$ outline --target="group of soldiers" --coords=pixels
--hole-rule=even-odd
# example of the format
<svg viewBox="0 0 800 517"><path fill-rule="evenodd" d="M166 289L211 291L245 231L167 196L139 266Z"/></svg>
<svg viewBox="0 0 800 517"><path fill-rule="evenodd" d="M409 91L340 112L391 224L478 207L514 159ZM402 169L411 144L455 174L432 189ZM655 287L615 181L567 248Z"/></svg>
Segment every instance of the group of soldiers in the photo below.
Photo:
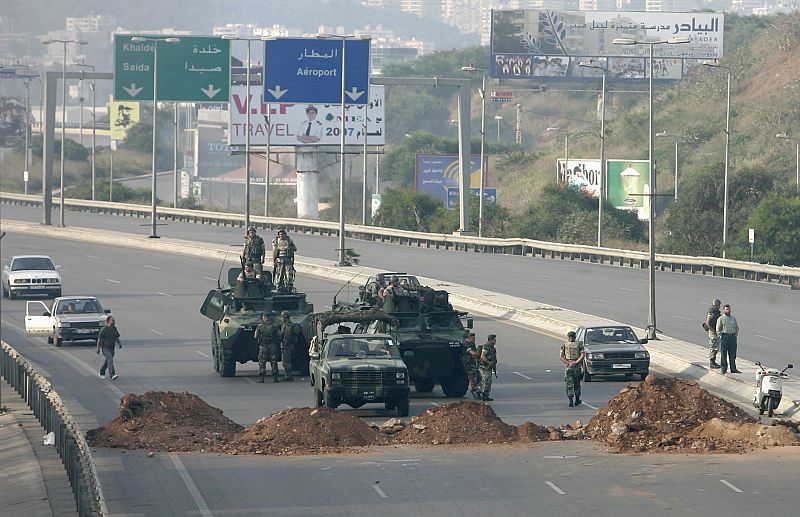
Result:
<svg viewBox="0 0 800 517"><path fill-rule="evenodd" d="M292 290L295 275L294 262L294 257L297 247L283 228L278 230L277 235L272 241L273 282L276 289L286 288L288 290ZM262 279L264 264L266 256L266 246L262 237L258 235L254 226L250 226L247 231L242 257L246 271L252 271L256 279Z"/></svg>
<svg viewBox="0 0 800 517"><path fill-rule="evenodd" d="M281 322L273 325L270 314L262 313L261 322L257 327L255 333L255 338L259 346L259 367L260 383L264 383L266 376L266 363L269 362L274 383L280 382L278 376L278 362L282 360L285 381L293 381L293 370L292 357L301 337L301 329L299 325L291 321L289 312L285 310L280 313Z"/></svg>
<svg viewBox="0 0 800 517"><path fill-rule="evenodd" d="M490 394L493 380L492 376L497 377L496 367L497 363L496 334L488 334L486 343L480 346L476 346L476 333L469 333L464 343L462 357L463 364L469 380L469 389L474 399L485 401L492 401Z"/></svg>

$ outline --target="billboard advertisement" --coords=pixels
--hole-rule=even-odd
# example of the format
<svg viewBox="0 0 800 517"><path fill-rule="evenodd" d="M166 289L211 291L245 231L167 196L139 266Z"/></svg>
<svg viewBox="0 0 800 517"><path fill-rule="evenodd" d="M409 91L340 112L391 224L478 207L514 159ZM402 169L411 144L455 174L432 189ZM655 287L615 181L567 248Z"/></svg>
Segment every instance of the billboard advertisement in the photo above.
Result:
<svg viewBox="0 0 800 517"><path fill-rule="evenodd" d="M447 210L453 210L459 205L459 187L447 187ZM497 201L497 192L495 188L484 188L484 206L495 206ZM480 196L480 188L470 188L470 193L476 196Z"/></svg>
<svg viewBox="0 0 800 517"><path fill-rule="evenodd" d="M608 201L616 208L636 211L640 220L647 220L649 216L650 195L650 179L649 162L645 160L607 160Z"/></svg>
<svg viewBox="0 0 800 517"><path fill-rule="evenodd" d="M425 154L416 154L415 173L415 192L427 192L439 199L445 204L447 203L447 188L459 188L459 155ZM480 188L480 155L472 155L470 162L470 188ZM488 167L484 179L484 189L488 182Z"/></svg>
<svg viewBox="0 0 800 517"><path fill-rule="evenodd" d="M13 97L0 97L0 107L3 111L0 114L0 147L11 147L24 145L26 129L26 108L24 99Z"/></svg>
<svg viewBox="0 0 800 517"><path fill-rule="evenodd" d="M272 124L271 145L278 146L321 145L340 145L341 105L310 104L270 103L270 110ZM367 145L383 145L385 141L385 91L382 85L371 85L369 91L370 101L367 107ZM229 108L229 120L228 143L233 146L244 146L247 108L246 86L232 86ZM251 128L250 145L257 146L266 146L269 126L265 119L268 105L260 100L257 90L251 87L251 102L259 104L252 107L250 119ZM347 105L346 112L347 145L364 145L364 106Z"/></svg>
<svg viewBox="0 0 800 517"><path fill-rule="evenodd" d="M129 101L115 101L111 100L109 107L109 115L111 134L111 140L124 140L130 127L140 121L140 115L139 102Z"/></svg>
<svg viewBox="0 0 800 517"><path fill-rule="evenodd" d="M613 45L614 38L630 38L642 42L664 41L674 37L688 37L691 42L684 44L654 46L654 79L682 79L688 60L722 58L723 52L724 14L708 12L699 13L571 11L529 9L525 10L492 10L492 16L489 71L492 77L500 79L575 79L600 76L600 71L579 66L580 62L590 60L607 69L609 77L623 79L647 79L648 45Z"/></svg>
<svg viewBox="0 0 800 517"><path fill-rule="evenodd" d="M557 180L558 184L565 184L579 188L585 195L593 197L599 197L601 189L602 179L600 160L593 160L575 159L569 158L568 167L565 171L563 159L557 160Z"/></svg>

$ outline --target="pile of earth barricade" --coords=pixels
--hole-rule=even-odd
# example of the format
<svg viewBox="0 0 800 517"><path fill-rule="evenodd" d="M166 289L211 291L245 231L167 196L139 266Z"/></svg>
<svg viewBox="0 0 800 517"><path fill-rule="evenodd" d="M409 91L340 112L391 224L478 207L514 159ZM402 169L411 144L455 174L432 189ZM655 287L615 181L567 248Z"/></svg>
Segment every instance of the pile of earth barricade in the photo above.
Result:
<svg viewBox="0 0 800 517"><path fill-rule="evenodd" d="M699 387L697 382L673 378L657 379L651 375L643 382L629 384L591 419L586 430L587 437L602 440L619 452L741 452L767 446L800 445L796 426L778 422L769 427L758 422L741 409Z"/></svg>

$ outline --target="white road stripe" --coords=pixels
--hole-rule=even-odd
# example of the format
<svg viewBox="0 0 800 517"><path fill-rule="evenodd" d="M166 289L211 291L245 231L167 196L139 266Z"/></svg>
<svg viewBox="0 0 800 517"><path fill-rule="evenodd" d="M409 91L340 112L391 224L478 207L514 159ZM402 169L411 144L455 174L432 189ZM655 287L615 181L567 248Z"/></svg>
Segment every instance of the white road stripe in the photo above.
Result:
<svg viewBox="0 0 800 517"><path fill-rule="evenodd" d="M167 293L161 292L157 292L156 294L168 297L172 297L173 296Z"/></svg>
<svg viewBox="0 0 800 517"><path fill-rule="evenodd" d="M431 402L430 404L438 407L439 405L440 407L440 404L436 402Z"/></svg>
<svg viewBox="0 0 800 517"><path fill-rule="evenodd" d="M560 495L566 495L564 494L566 493L553 483L549 481L548 481L545 483L557 493Z"/></svg>
<svg viewBox="0 0 800 517"><path fill-rule="evenodd" d="M800 321L795 320L786 318L785 321L795 323L800 324Z"/></svg>
<svg viewBox="0 0 800 517"><path fill-rule="evenodd" d="M579 456L573 455L565 455L557 456L553 455L549 455L547 456L543 456L544 459L573 459L578 457Z"/></svg>
<svg viewBox="0 0 800 517"><path fill-rule="evenodd" d="M205 276L201 278L212 281L216 281L217 280L216 278L206 277Z"/></svg>
<svg viewBox="0 0 800 517"><path fill-rule="evenodd" d="M611 302L607 300L594 298L593 301L595 301L603 303L611 303Z"/></svg>
<svg viewBox="0 0 800 517"><path fill-rule="evenodd" d="M293 409L293 406L289 405L285 405L286 408L289 409Z"/></svg>
<svg viewBox="0 0 800 517"><path fill-rule="evenodd" d="M772 341L776 341L776 338L773 338L766 336L755 334L755 337L760 337L758 338L766 339Z"/></svg>
<svg viewBox="0 0 800 517"><path fill-rule="evenodd" d="M544 275L540 274L538 276L542 278L551 279L556 279L553 277L548 275Z"/></svg>
<svg viewBox="0 0 800 517"><path fill-rule="evenodd" d="M529 380L533 380L532 378L521 373L515 371L511 373L513 373L525 379Z"/></svg>
<svg viewBox="0 0 800 517"><path fill-rule="evenodd" d="M677 315L673 315L673 317L684 320L692 320L689 318Z"/></svg>
<svg viewBox="0 0 800 517"><path fill-rule="evenodd" d="M475 268L482 268L483 266L475 264L463 263L462 262L462 266L465 266Z"/></svg>
<svg viewBox="0 0 800 517"><path fill-rule="evenodd" d="M634 289L622 287L617 286L616 288L620 290L622 290L632 292L638 292L638 290L636 289Z"/></svg>
<svg viewBox="0 0 800 517"><path fill-rule="evenodd" d="M249 377L243 377L245 380L246 381L252 384L257 384L257 382L251 378Z"/></svg>
<svg viewBox="0 0 800 517"><path fill-rule="evenodd" d="M209 358L210 356L203 352L198 350L195 351L195 352L204 357Z"/></svg>
<svg viewBox="0 0 800 517"><path fill-rule="evenodd" d="M705 306L709 306L709 303L700 301L699 301L695 303Z"/></svg>
<svg viewBox="0 0 800 517"><path fill-rule="evenodd" d="M586 401L582 401L582 405L584 405L596 411L600 408L594 406L590 404L585 402Z"/></svg>
<svg viewBox="0 0 800 517"><path fill-rule="evenodd" d="M95 256L91 255L87 255L89 254L85 255L86 257L94 259L100 259L100 257Z"/></svg>
<svg viewBox="0 0 800 517"><path fill-rule="evenodd" d="M161 268L159 267L147 265L145 264L146 265L142 265L146 268L156 270L160 270Z"/></svg>
<svg viewBox="0 0 800 517"><path fill-rule="evenodd" d="M107 278L105 280L113 283L120 284L121 282L119 281Z"/></svg>
<svg viewBox="0 0 800 517"><path fill-rule="evenodd" d="M387 496L384 492L377 484L373 484L372 486L373 488L378 494L381 498L387 498Z"/></svg>
<svg viewBox="0 0 800 517"><path fill-rule="evenodd" d="M154 329L148 329L152 332L160 336L164 336L162 335L164 334Z"/></svg>
<svg viewBox="0 0 800 517"><path fill-rule="evenodd" d="M170 453L170 458L173 464L180 475L191 496L200 512L201 515L208 517L213 517L213 515L199 490L179 457L176 453Z"/></svg>
<svg viewBox="0 0 800 517"><path fill-rule="evenodd" d="M720 482L732 490L738 493L742 493L743 491L726 480L720 478Z"/></svg>

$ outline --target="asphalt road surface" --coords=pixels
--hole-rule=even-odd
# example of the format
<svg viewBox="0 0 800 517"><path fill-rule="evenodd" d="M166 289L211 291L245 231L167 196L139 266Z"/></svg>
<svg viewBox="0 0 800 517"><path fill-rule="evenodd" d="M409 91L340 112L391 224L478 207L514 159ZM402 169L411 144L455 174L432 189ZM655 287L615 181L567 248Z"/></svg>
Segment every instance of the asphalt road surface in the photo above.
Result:
<svg viewBox="0 0 800 517"><path fill-rule="evenodd" d="M561 515L588 512L601 515L661 514L669 510L681 515L751 515L764 507L777 514L793 514L791 489L800 473L794 450L731 456L614 456L589 443L565 442L531 447L439 448L392 447L369 454L285 458L159 454L149 459L142 453L104 449L96 450L98 470L113 515L431 515ZM43 339L24 336L25 301L3 299L0 306L0 336L36 364L51 380L84 430L114 418L122 393L155 390L190 391L243 425L284 408L310 405L311 391L306 382L257 385L255 362L240 368L236 378L222 378L213 372L209 355L210 323L197 311L206 292L215 286L219 264L212 261L12 234L3 238L2 261L18 253L47 253L63 265L64 294L94 294L116 315L125 347L117 354L120 377L115 383L98 378L99 360L91 343L53 347ZM566 423L579 419L585 421L624 385L620 379L584 385L584 408L567 408L558 353L559 341L512 325L495 323L478 316L475 323L479 334L498 333L500 378L495 382L493 409L511 425L530 420L543 425ZM326 308L339 285L302 277L297 282L317 308ZM431 396L413 396L411 415L447 401L438 387ZM372 423L390 416L376 405L354 410L344 406L338 410L352 412ZM316 238L302 238L309 247Z"/></svg>

